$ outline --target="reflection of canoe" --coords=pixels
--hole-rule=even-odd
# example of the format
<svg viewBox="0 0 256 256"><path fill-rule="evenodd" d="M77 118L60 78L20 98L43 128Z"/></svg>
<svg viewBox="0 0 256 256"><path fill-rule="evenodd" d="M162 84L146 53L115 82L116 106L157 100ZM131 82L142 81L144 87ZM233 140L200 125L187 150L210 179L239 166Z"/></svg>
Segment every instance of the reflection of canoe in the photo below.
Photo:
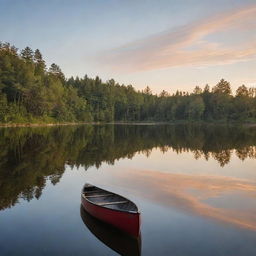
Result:
<svg viewBox="0 0 256 256"><path fill-rule="evenodd" d="M115 251L119 254L121 255L132 256L139 256L141 253L141 239L140 235L136 238L129 235L110 225L95 218L85 211L82 205L80 211L82 219L84 223L91 232L101 241L110 248Z"/></svg>
<svg viewBox="0 0 256 256"><path fill-rule="evenodd" d="M82 204L86 211L87 211L93 216L101 220L114 226L119 229L132 235L136 237L139 235L140 229L140 214L136 205L131 201L121 196L116 194L99 188L95 186L86 183L82 191Z"/></svg>

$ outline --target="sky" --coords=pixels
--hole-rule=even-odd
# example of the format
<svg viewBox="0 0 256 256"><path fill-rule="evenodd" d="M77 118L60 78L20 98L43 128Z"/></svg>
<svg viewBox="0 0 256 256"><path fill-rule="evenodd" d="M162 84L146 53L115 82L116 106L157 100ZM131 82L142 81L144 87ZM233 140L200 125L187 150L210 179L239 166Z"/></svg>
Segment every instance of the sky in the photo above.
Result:
<svg viewBox="0 0 256 256"><path fill-rule="evenodd" d="M256 0L167 0L46 0L42 1L32 0L0 0L0 41L9 42L20 49L29 46L33 49L40 49L47 64L57 63L67 77L74 76L82 77L86 74L91 77L100 76L104 81L113 78L121 84L131 84L139 90L149 86L155 94L165 90L174 93L177 89L191 92L196 85L203 87L206 83L213 87L221 78L228 80L234 89L243 84L252 87L256 87Z"/></svg>

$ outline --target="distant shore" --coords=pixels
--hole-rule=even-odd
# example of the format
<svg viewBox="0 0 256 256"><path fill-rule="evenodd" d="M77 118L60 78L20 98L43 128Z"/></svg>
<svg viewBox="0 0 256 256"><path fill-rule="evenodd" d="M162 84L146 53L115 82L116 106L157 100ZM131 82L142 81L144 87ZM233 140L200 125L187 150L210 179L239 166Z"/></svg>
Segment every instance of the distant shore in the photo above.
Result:
<svg viewBox="0 0 256 256"><path fill-rule="evenodd" d="M224 122L220 121L212 122L192 121L186 121L166 122L157 122L149 121L137 122L119 121L117 122L75 122L55 123L0 123L0 128L17 127L41 127L62 126L67 126L88 125L170 125L187 124L191 124L212 125L240 125L250 127L256 127L256 121L255 123L243 122Z"/></svg>

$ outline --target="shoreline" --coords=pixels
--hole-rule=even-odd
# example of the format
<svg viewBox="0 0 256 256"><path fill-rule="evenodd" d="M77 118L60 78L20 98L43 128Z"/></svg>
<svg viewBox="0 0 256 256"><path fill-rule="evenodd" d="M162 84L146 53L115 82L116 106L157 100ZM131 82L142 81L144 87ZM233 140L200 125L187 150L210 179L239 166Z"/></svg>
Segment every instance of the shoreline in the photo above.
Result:
<svg viewBox="0 0 256 256"><path fill-rule="evenodd" d="M89 122L80 123L72 122L68 123L10 123L6 124L0 123L0 128L17 127L44 127L59 126L63 126L80 125L84 125L88 124L89 125L98 124L94 122L91 123Z"/></svg>
<svg viewBox="0 0 256 256"><path fill-rule="evenodd" d="M0 128L21 127L42 127L63 126L67 126L88 125L177 125L182 124L203 125L239 125L249 127L256 127L256 123L252 123L230 122L220 122L216 121L216 122L189 121L165 122L151 122L153 121L145 122L147 121L139 122L135 122L120 121L116 122L76 122L56 123L0 123Z"/></svg>

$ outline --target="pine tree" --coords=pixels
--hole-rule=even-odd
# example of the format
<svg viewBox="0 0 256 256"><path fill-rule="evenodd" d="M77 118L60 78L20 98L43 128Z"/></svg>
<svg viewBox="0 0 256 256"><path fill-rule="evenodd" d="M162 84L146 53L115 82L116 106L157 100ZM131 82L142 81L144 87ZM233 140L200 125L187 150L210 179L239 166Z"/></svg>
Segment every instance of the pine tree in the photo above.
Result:
<svg viewBox="0 0 256 256"><path fill-rule="evenodd" d="M34 55L34 61L36 66L35 70L35 74L38 75L42 74L44 73L46 68L45 61L43 59L41 52L37 49L36 48Z"/></svg>
<svg viewBox="0 0 256 256"><path fill-rule="evenodd" d="M34 54L33 50L29 47L27 47L21 51L21 56L24 60L32 62L33 60Z"/></svg>
<svg viewBox="0 0 256 256"><path fill-rule="evenodd" d="M231 87L229 82L228 82L223 79L221 79L219 83L215 86L213 88L213 93L220 93L228 95L232 94L231 93Z"/></svg>

